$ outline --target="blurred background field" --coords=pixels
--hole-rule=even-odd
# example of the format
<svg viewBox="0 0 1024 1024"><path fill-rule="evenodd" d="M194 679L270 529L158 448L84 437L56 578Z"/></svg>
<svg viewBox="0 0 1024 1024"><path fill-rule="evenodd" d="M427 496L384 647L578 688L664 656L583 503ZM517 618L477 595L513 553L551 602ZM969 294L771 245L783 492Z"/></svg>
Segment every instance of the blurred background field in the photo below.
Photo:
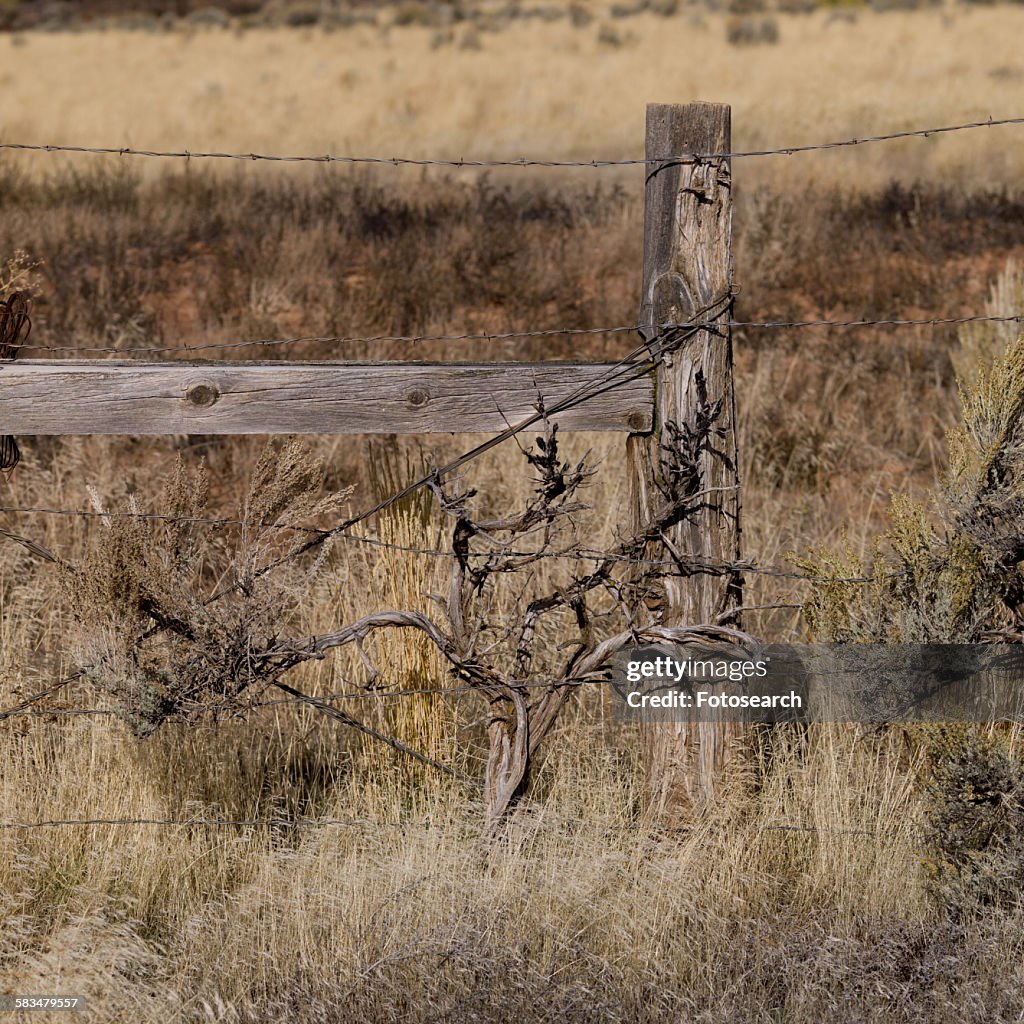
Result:
<svg viewBox="0 0 1024 1024"><path fill-rule="evenodd" d="M134 30L116 27L123 21L83 22L80 31L14 32L0 38L1 131L5 140L35 143L422 157L616 159L642 156L644 103L711 99L732 104L735 149L771 148L1014 115L1024 102L1024 68L1016 42L1024 25L1024 10L1014 6L945 5L880 13L859 5L825 6L803 14L756 13L757 3L740 0L737 14L697 6L633 7L497 6L470 10L447 4L406 4L362 11L363 20L333 28L328 17L304 27L265 27L271 15L224 17L225 27L207 11L174 21L171 29L154 16ZM1009 128L850 150L749 162L736 170L740 182L786 181L864 189L894 179L1011 184L1021 175L1021 150ZM774 26L762 39L760 24Z"/></svg>

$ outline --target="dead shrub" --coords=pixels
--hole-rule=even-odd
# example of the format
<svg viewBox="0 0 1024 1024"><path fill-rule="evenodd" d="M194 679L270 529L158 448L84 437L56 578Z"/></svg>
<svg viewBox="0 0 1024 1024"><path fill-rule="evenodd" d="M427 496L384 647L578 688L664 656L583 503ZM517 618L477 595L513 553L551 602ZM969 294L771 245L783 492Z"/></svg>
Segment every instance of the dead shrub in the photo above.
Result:
<svg viewBox="0 0 1024 1024"><path fill-rule="evenodd" d="M209 481L203 468L190 475L180 457L162 490L157 513L148 519L133 495L125 512L106 515L83 564L62 567L62 589L78 628L72 642L77 661L90 681L114 698L125 720L137 735L146 736L171 717L193 718L212 709L230 710L246 692L257 691L276 675L261 658L276 642L302 596L325 562L328 544L311 560L290 560L307 535L301 528L323 514L336 511L348 492L323 494L321 466L299 442L268 443L254 471L237 522L223 524L233 532L238 545L209 540L206 518ZM282 563L272 574L265 568L275 562Z"/></svg>

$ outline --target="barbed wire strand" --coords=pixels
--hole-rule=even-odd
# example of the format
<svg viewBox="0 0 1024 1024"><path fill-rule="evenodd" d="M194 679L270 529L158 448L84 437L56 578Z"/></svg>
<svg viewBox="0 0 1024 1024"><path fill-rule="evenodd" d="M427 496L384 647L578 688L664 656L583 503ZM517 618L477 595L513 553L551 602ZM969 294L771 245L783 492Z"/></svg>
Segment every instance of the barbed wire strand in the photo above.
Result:
<svg viewBox="0 0 1024 1024"><path fill-rule="evenodd" d="M430 695L444 695L480 692L479 686L471 685L412 688L397 690L379 689L341 692L323 695L316 694L279 698L242 704L221 703L207 706L204 711L216 713L249 711L273 706L342 700L365 700ZM11 717L84 716L88 715L119 716L125 712L114 708L39 708L37 703L85 675L80 671L59 681L53 686L34 695L12 708L0 710L0 721ZM611 681L604 679L582 679L559 683L575 687L604 684L611 685ZM546 688L552 686L550 682L524 682L518 685L523 689Z"/></svg>
<svg viewBox="0 0 1024 1024"><path fill-rule="evenodd" d="M694 313L693 319L668 333L652 327L637 346L598 377L579 386L568 395L554 402L550 408L538 407L536 412L465 451L461 455L423 475L359 513L349 517L330 529L298 545L290 552L266 564L252 575L251 581L260 579L281 566L319 547L332 538L349 532L352 527L378 515L409 496L453 473L537 424L546 421L548 417L578 406L608 391L644 376L656 367L665 354L702 329L706 318L724 314L732 308L733 295L730 287ZM235 583L216 591L204 604L213 604L237 588Z"/></svg>
<svg viewBox="0 0 1024 1024"><path fill-rule="evenodd" d="M255 346L267 348L305 343L375 344L394 343L407 343L412 344L438 342L497 341L558 336L579 336L626 333L634 333L640 329L638 324L594 328L550 328L535 330L469 333L442 335L417 335L409 336L387 335L364 336L342 335L305 335L281 339L269 338L230 342L186 344L174 347L150 347L127 349L110 346L98 347L50 346L34 345L20 347L19 351L44 351L62 353L130 354L135 353L151 354L186 353L213 350L228 350Z"/></svg>
<svg viewBox="0 0 1024 1024"><path fill-rule="evenodd" d="M448 696L482 692L480 686L471 684L461 685L390 689L379 686L372 689L351 690L333 693L278 698L241 704L228 702L207 705L201 709L204 713L236 715L266 708L302 703L309 704L316 702L385 700L416 696ZM0 719L22 717L124 716L126 711L113 708L41 708L37 706L38 700L50 694L45 691L11 709L0 711ZM602 675L570 680L522 681L514 683L517 689L528 690L561 687L579 689L588 686L614 687L618 685L614 679ZM65 685L74 678L62 681L60 685Z"/></svg>
<svg viewBox="0 0 1024 1024"><path fill-rule="evenodd" d="M309 704L311 700L322 702L349 700L378 700L416 696L446 696L481 692L480 687L473 685L410 688L395 690L378 689L351 691L305 697L286 697L235 705L225 703L210 705L202 710L211 713L246 712L271 707L304 703ZM59 708L47 709L34 706L40 698L49 695L45 692L11 709L0 711L0 720L17 717L121 716L126 712L113 708ZM517 687L525 690L550 688L554 685L576 688L591 685L614 686L612 679L593 678L566 681L520 682Z"/></svg>
<svg viewBox="0 0 1024 1024"><path fill-rule="evenodd" d="M307 343L332 344L378 344L395 343L412 344L472 342L486 342L553 337L574 337L636 333L647 328L642 323L604 327L588 328L563 327L531 330L439 335L384 335L368 336L338 335L304 335L286 338L268 338L217 343L185 343L179 346L147 347L126 349L109 346L63 346L25 345L19 347L19 352L43 352L67 354L147 355L170 354L186 355L202 351L242 349L248 347L274 348ZM691 327L776 330L782 329L935 326L961 325L971 323L1023 323L1023 313L1011 315L972 315L952 317L828 320L816 319L765 321L742 321L738 320L673 323L658 325L658 330L667 331Z"/></svg>
<svg viewBox="0 0 1024 1024"><path fill-rule="evenodd" d="M216 527L245 526L245 520L228 518L210 518L124 511L89 511L30 506L0 506L0 514L34 514L87 519L122 518ZM606 561L627 564L675 567L680 563L675 559L637 558L584 548L574 551L556 552L505 550L465 552L465 557L486 558L493 557L543 559L558 561ZM704 556L682 554L680 558L685 561L690 556L693 560L693 568L711 568L737 572L786 578L808 582L864 584L876 582L875 576L817 576L748 561L709 560ZM332 535L339 539L395 552L450 559L455 558L454 552L438 548L425 548L399 544L364 535L344 532ZM286 524L272 524L269 528L321 536L331 532L323 529Z"/></svg>
<svg viewBox="0 0 1024 1024"><path fill-rule="evenodd" d="M337 155L285 155L250 152L244 153L210 151L137 149L129 147L80 146L56 144L0 143L0 150L53 154L78 154L192 160L228 160L255 162L404 166L436 166L456 168L594 168L646 166L793 155L914 138L926 139L933 136L977 129L1024 124L1024 116L968 122L959 124L907 130L828 142L777 148L676 154L658 158L570 160L525 158L499 159L454 159Z"/></svg>
<svg viewBox="0 0 1024 1024"><path fill-rule="evenodd" d="M78 819L48 819L31 822L0 822L0 829L19 830L68 826L137 826L204 827L222 826L241 827L315 827L319 826L342 827L352 827L369 826L374 828L391 827L407 827L412 823L377 822L367 819L329 819L250 818L244 819L195 818L175 819L171 818L82 818Z"/></svg>
<svg viewBox="0 0 1024 1024"><path fill-rule="evenodd" d="M90 818L44 819L33 821L0 821L0 830L30 830L66 827L164 827L187 828L197 827L338 828L365 828L375 830L403 830L414 827L429 827L434 823L430 820L376 821L371 819L303 818L278 818ZM577 828L581 825L591 825L595 830L609 831L645 832L686 835L693 834L695 828L655 823L634 823L582 822L578 819L558 819L555 824ZM758 826L763 831L780 831L853 836L877 837L888 833L862 829L781 823L771 823ZM451 824L457 828L473 827L456 822ZM542 811L544 824L551 819Z"/></svg>

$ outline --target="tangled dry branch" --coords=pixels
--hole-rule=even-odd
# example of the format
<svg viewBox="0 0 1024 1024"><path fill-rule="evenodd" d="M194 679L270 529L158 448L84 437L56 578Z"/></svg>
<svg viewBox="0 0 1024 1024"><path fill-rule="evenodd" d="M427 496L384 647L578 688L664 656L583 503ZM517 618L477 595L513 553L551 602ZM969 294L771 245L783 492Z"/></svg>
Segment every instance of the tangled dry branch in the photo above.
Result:
<svg viewBox="0 0 1024 1024"><path fill-rule="evenodd" d="M451 566L444 593L431 595L432 612L382 608L334 632L302 637L290 632L295 610L328 559L328 543L312 554L282 526L299 526L337 512L345 493L324 494L322 469L298 441L270 443L256 466L236 525L237 543L213 550L198 537L210 490L205 470L189 474L180 460L164 488L161 517L105 517L88 557L77 566L57 562L65 594L79 623L75 654L88 680L114 697L124 718L141 738L172 718L191 720L201 714L242 712L268 688L277 688L378 741L452 775L452 769L283 681L298 666L340 648L355 647L367 672L363 685L377 690L389 667L367 649L370 637L396 630L415 630L438 651L455 683L478 693L487 704L487 755L483 784L487 825L496 828L528 787L533 760L570 696L584 683L605 678L612 655L626 646L643 642L751 639L728 625L668 628L644 598L661 587L664 577L733 571L674 553L671 561L645 559L651 543L664 543L670 527L700 511L706 498L697 463L716 439L716 410L709 405L692 425L665 424L665 468L649 517L634 532L620 537L587 569L578 561L555 583L535 568L550 556L580 554L584 490L595 472L588 458L563 460L555 427L547 420L532 447L519 449L532 476L532 490L520 508L502 515L484 514L484 497L437 472L429 483L436 507L446 521ZM225 596L214 602L203 596L212 590Z"/></svg>

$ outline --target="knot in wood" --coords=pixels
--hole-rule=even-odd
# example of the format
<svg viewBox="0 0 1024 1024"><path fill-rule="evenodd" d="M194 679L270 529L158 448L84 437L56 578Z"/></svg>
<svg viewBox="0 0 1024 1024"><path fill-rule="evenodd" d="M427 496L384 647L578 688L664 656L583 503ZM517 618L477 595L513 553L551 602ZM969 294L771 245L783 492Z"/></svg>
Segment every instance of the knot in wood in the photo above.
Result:
<svg viewBox="0 0 1024 1024"><path fill-rule="evenodd" d="M220 397L219 389L214 382L207 380L201 380L190 383L187 387L185 394L185 400L192 405L201 408L209 407L216 403Z"/></svg>
<svg viewBox="0 0 1024 1024"><path fill-rule="evenodd" d="M416 387L407 392L406 397L407 403L412 407L418 408L427 404L430 399L430 395L428 391L421 387Z"/></svg>

